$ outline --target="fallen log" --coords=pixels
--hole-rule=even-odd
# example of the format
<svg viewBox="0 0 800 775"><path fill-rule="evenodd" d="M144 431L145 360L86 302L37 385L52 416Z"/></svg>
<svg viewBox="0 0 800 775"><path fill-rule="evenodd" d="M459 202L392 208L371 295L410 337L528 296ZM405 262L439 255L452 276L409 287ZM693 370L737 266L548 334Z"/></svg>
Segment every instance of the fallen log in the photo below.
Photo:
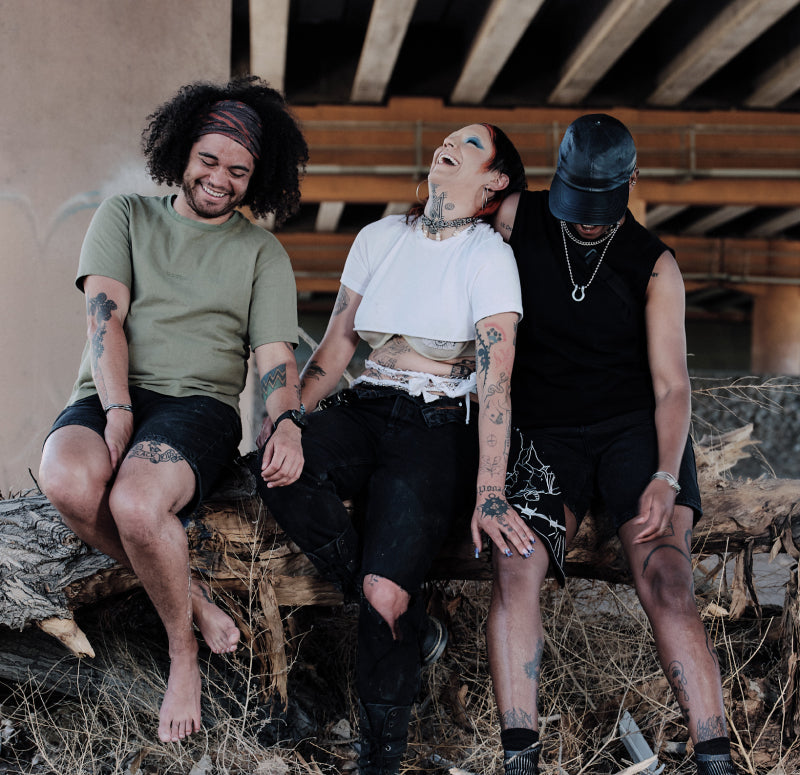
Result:
<svg viewBox="0 0 800 775"><path fill-rule="evenodd" d="M342 595L321 578L296 545L287 539L255 495L253 481L243 467L236 478L227 482L187 528L193 568L209 581L214 595L224 597L244 636L263 664L264 689L285 697L287 666L281 606L338 605ZM34 624L57 638L77 656L93 656L93 648L73 620L73 610L140 586L135 576L80 541L63 523L58 513L41 494L0 501L0 539L4 548L0 556L0 625L18 630ZM759 605L751 571L752 554L785 552L800 558L800 480L763 479L739 482L720 475L745 453L750 431L746 428L697 449L705 514L693 533L693 554L738 559L729 614L739 616L749 601ZM599 535L590 517L586 519L567 556L568 575L630 584L630 575L617 538ZM461 540L449 543L436 561L430 579L490 579L488 551L476 560L467 532Z"/></svg>

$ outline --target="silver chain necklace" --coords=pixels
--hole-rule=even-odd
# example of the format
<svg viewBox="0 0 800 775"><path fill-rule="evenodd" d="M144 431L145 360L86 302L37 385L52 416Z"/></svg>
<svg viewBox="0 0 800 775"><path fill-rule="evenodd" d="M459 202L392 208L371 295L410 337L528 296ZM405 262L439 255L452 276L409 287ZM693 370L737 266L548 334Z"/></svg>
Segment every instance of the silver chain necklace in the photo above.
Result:
<svg viewBox="0 0 800 775"><path fill-rule="evenodd" d="M609 238L613 232L611 229L607 230L602 236L595 240L582 240L575 236L568 227L565 221L560 221L562 230L564 230L569 238L575 243L584 247L595 247Z"/></svg>
<svg viewBox="0 0 800 775"><path fill-rule="evenodd" d="M469 225L473 225L479 220L475 217L458 218L451 220L444 220L442 217L432 218L423 213L420 217L423 231L426 235L430 234L434 235L437 241L441 241L441 231L447 228L455 228Z"/></svg>
<svg viewBox="0 0 800 775"><path fill-rule="evenodd" d="M562 237L568 271L570 280L573 285L572 298L575 302L580 302L584 301L586 289L590 286L596 275L607 251L610 244L619 227L618 222L607 234L607 241L597 262L594 270L588 282L584 286L579 286L575 281L572 272L568 254L568 249L566 237L567 229L565 221L561 221L561 225ZM588 246L602 242L606 237L592 243L578 243Z"/></svg>

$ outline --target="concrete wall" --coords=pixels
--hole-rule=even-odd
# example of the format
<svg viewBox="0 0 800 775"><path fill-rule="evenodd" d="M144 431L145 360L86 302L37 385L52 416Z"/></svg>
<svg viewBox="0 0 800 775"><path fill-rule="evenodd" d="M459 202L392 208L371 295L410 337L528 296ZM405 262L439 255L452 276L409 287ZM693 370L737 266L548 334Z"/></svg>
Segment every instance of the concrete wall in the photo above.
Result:
<svg viewBox="0 0 800 775"><path fill-rule="evenodd" d="M83 234L99 201L109 194L126 191L156 192L146 177L138 142L148 114L182 85L195 80L227 81L230 67L231 10L229 0L0 0L0 262L0 493L7 495L30 487L29 466L36 473L42 441L54 417L64 405L73 382L85 336L85 300L73 284Z"/></svg>

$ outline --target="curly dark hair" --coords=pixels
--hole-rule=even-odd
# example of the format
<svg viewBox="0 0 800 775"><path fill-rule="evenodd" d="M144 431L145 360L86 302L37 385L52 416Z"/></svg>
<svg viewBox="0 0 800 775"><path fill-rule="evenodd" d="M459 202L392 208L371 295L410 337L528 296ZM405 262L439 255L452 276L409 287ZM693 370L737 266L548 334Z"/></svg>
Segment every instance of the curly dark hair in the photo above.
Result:
<svg viewBox="0 0 800 775"><path fill-rule="evenodd" d="M484 221L490 221L504 199L512 193L527 190L527 180L523 163L519 152L503 130L492 124L480 122L481 126L485 127L489 133L494 147L494 152L486 167L487 171L496 171L507 175L509 182L506 188L495 191L493 196L487 202L485 207L475 213L475 217ZM413 223L424 213L427 198L423 202L413 205L406 215L406 222Z"/></svg>
<svg viewBox="0 0 800 775"><path fill-rule="evenodd" d="M182 87L175 97L163 104L149 116L147 125L142 135L142 146L150 176L158 183L180 186L197 130L213 104L222 100L238 100L250 106L261 118L263 135L261 158L257 161L242 205L248 205L255 217L263 217L269 213L275 213L276 225L280 225L299 208L300 196L299 183L308 160L308 149L303 134L281 94L254 75L235 79L223 86L209 83L199 82Z"/></svg>

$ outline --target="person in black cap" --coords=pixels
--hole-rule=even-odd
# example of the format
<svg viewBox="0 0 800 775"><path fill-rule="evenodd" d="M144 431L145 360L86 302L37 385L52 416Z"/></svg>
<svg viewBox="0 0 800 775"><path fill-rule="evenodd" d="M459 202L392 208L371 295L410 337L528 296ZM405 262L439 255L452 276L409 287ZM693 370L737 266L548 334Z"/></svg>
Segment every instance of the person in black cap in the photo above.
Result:
<svg viewBox="0 0 800 775"><path fill-rule="evenodd" d="M638 223L626 206L639 174L633 137L621 122L607 114L584 115L569 126L561 144L557 169L550 190L509 195L494 223L514 249L520 274L525 316L519 326L512 382L513 428L505 495L536 534L539 550L528 556L513 551L513 529L487 516L473 518L473 537L477 551L484 531L495 545L493 596L488 625L489 659L500 716L506 775L538 773L539 749L537 699L544 641L538 593L549 567L563 585L565 550L590 506L601 535L617 532L629 562L640 601L652 625L659 659L687 723L700 775L735 774L725 718L718 657L695 608L690 548L692 527L702 514L689 428L690 396L684 325L685 292L673 251Z"/></svg>
<svg viewBox="0 0 800 775"><path fill-rule="evenodd" d="M76 284L86 297L88 340L68 407L57 418L45 442L40 470L43 491L80 538L134 571L152 601L167 631L171 664L167 689L160 709L158 735L162 741L178 741L201 728L201 681L194 624L215 654L235 651L240 635L234 620L213 603L207 586L190 576L188 547L183 525L237 454L241 433L238 403L252 347L259 370L266 409L277 428L269 442L265 475L278 485L297 479L303 464L300 429L294 424L300 409L299 380L292 346L297 343L296 291L289 257L273 235L248 220L237 208L247 205L256 217L274 213L279 224L299 206L299 176L307 160L307 145L282 96L256 78L243 78L223 86L201 83L187 85L151 115L142 140L151 178L180 188L175 196L118 195L103 201L94 215L82 247Z"/></svg>

